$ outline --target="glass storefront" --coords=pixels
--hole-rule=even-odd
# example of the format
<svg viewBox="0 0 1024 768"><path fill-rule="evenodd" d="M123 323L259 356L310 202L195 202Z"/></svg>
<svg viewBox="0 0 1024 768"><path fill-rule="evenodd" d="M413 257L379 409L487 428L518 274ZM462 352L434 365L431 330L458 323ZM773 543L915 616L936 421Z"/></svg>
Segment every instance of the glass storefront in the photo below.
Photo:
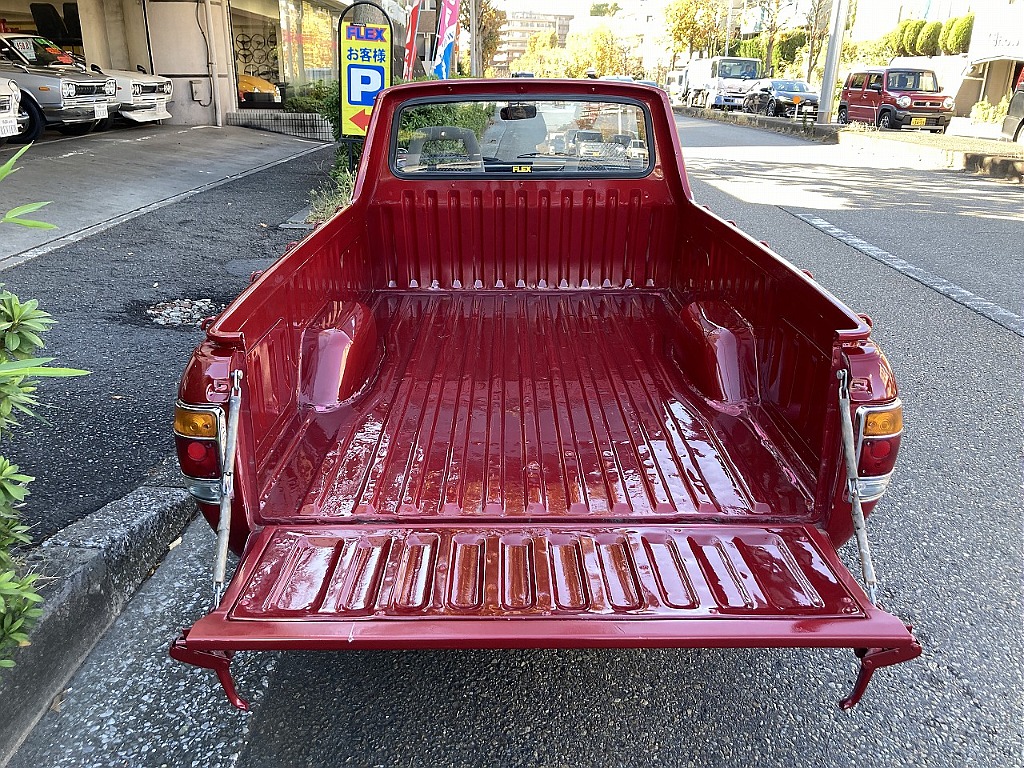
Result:
<svg viewBox="0 0 1024 768"><path fill-rule="evenodd" d="M238 82L239 108L279 108L288 98L305 95L337 79L337 29L340 16L348 4L329 0L230 0L231 29ZM401 61L401 49L404 45L406 9L394 0L385 0L381 4L391 17L394 27L397 61ZM378 13L366 17L370 23L378 22ZM353 19L351 12L346 18Z"/></svg>

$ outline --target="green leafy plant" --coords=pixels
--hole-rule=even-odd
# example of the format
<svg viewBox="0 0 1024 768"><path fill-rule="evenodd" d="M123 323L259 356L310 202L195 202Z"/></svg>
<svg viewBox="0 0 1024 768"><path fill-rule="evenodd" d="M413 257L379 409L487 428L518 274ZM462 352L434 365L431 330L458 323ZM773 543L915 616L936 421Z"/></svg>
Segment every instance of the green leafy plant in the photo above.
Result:
<svg viewBox="0 0 1024 768"><path fill-rule="evenodd" d="M947 38L948 52L954 54L967 53L969 48L973 29L974 19L974 13L971 13L959 18L953 26Z"/></svg>
<svg viewBox="0 0 1024 768"><path fill-rule="evenodd" d="M24 218L25 215L36 211L51 203L49 201L43 202L31 203L16 207L6 212L0 222L4 224L15 224L26 227L40 229L55 229L55 225L45 222ZM0 167L0 182L17 171L15 164L20 158L32 145L29 144L19 150Z"/></svg>
<svg viewBox="0 0 1024 768"><path fill-rule="evenodd" d="M44 345L44 335L56 321L33 300L22 301L0 283L0 422L0 437L9 436L14 428L20 425L18 418L23 415L39 418L36 381L42 377L63 377L85 375L86 371L48 366L54 358L37 356ZM19 508L29 494L28 485L34 478L21 472L19 467L0 455L0 669L15 666L10 654L13 648L30 644L28 632L32 624L40 615L42 598L36 589L40 576L30 571L18 553L31 542L28 527L21 522ZM54 228L52 224L24 218L25 214L31 213L49 204L44 202L15 207L4 215L0 223L43 229ZM28 150L27 145L0 167L0 182L17 170L15 163Z"/></svg>
<svg viewBox="0 0 1024 768"><path fill-rule="evenodd" d="M1010 95L1005 95L998 103L994 105L984 98L973 105L970 113L970 117L973 123L1002 123L1008 111L1010 98Z"/></svg>

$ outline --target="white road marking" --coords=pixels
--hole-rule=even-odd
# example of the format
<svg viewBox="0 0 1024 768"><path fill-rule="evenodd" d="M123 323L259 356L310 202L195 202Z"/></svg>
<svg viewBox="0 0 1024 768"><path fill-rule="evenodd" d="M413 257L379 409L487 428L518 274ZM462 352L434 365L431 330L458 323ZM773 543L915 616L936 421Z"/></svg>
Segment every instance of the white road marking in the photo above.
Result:
<svg viewBox="0 0 1024 768"><path fill-rule="evenodd" d="M793 213L793 215L834 238L977 313L1018 335L1024 337L1024 317L1008 310L952 282L938 276L849 233L814 215Z"/></svg>

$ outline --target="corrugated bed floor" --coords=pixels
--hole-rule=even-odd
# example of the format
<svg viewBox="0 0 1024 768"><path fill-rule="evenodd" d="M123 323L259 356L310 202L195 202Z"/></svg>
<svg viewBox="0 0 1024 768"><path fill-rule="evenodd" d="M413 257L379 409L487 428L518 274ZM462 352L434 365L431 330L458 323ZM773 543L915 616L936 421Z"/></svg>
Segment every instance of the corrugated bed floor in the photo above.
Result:
<svg viewBox="0 0 1024 768"><path fill-rule="evenodd" d="M373 308L386 348L383 366L369 391L360 396L337 445L326 457L322 486L313 489L302 510L319 518L440 515L444 517L539 517L728 516L769 513L761 490L747 487L737 479L754 473L738 472L704 417L699 417L682 373L666 353L665 328L671 322L667 303L658 292L657 291L390 292L381 295Z"/></svg>

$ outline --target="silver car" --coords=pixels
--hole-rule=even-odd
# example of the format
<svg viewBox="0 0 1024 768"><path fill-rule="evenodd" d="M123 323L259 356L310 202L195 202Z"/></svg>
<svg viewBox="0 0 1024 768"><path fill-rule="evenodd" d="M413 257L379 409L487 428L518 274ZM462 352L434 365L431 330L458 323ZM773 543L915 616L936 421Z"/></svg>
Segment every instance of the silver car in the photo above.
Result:
<svg viewBox="0 0 1024 768"><path fill-rule="evenodd" d="M4 62L3 74L17 82L21 92L20 108L27 118L26 129L15 141L29 142L37 140L49 125L68 135L79 135L89 132L99 121L108 117L118 106L115 78L91 73L75 63L71 55L47 39L36 35L0 33L0 61Z"/></svg>

